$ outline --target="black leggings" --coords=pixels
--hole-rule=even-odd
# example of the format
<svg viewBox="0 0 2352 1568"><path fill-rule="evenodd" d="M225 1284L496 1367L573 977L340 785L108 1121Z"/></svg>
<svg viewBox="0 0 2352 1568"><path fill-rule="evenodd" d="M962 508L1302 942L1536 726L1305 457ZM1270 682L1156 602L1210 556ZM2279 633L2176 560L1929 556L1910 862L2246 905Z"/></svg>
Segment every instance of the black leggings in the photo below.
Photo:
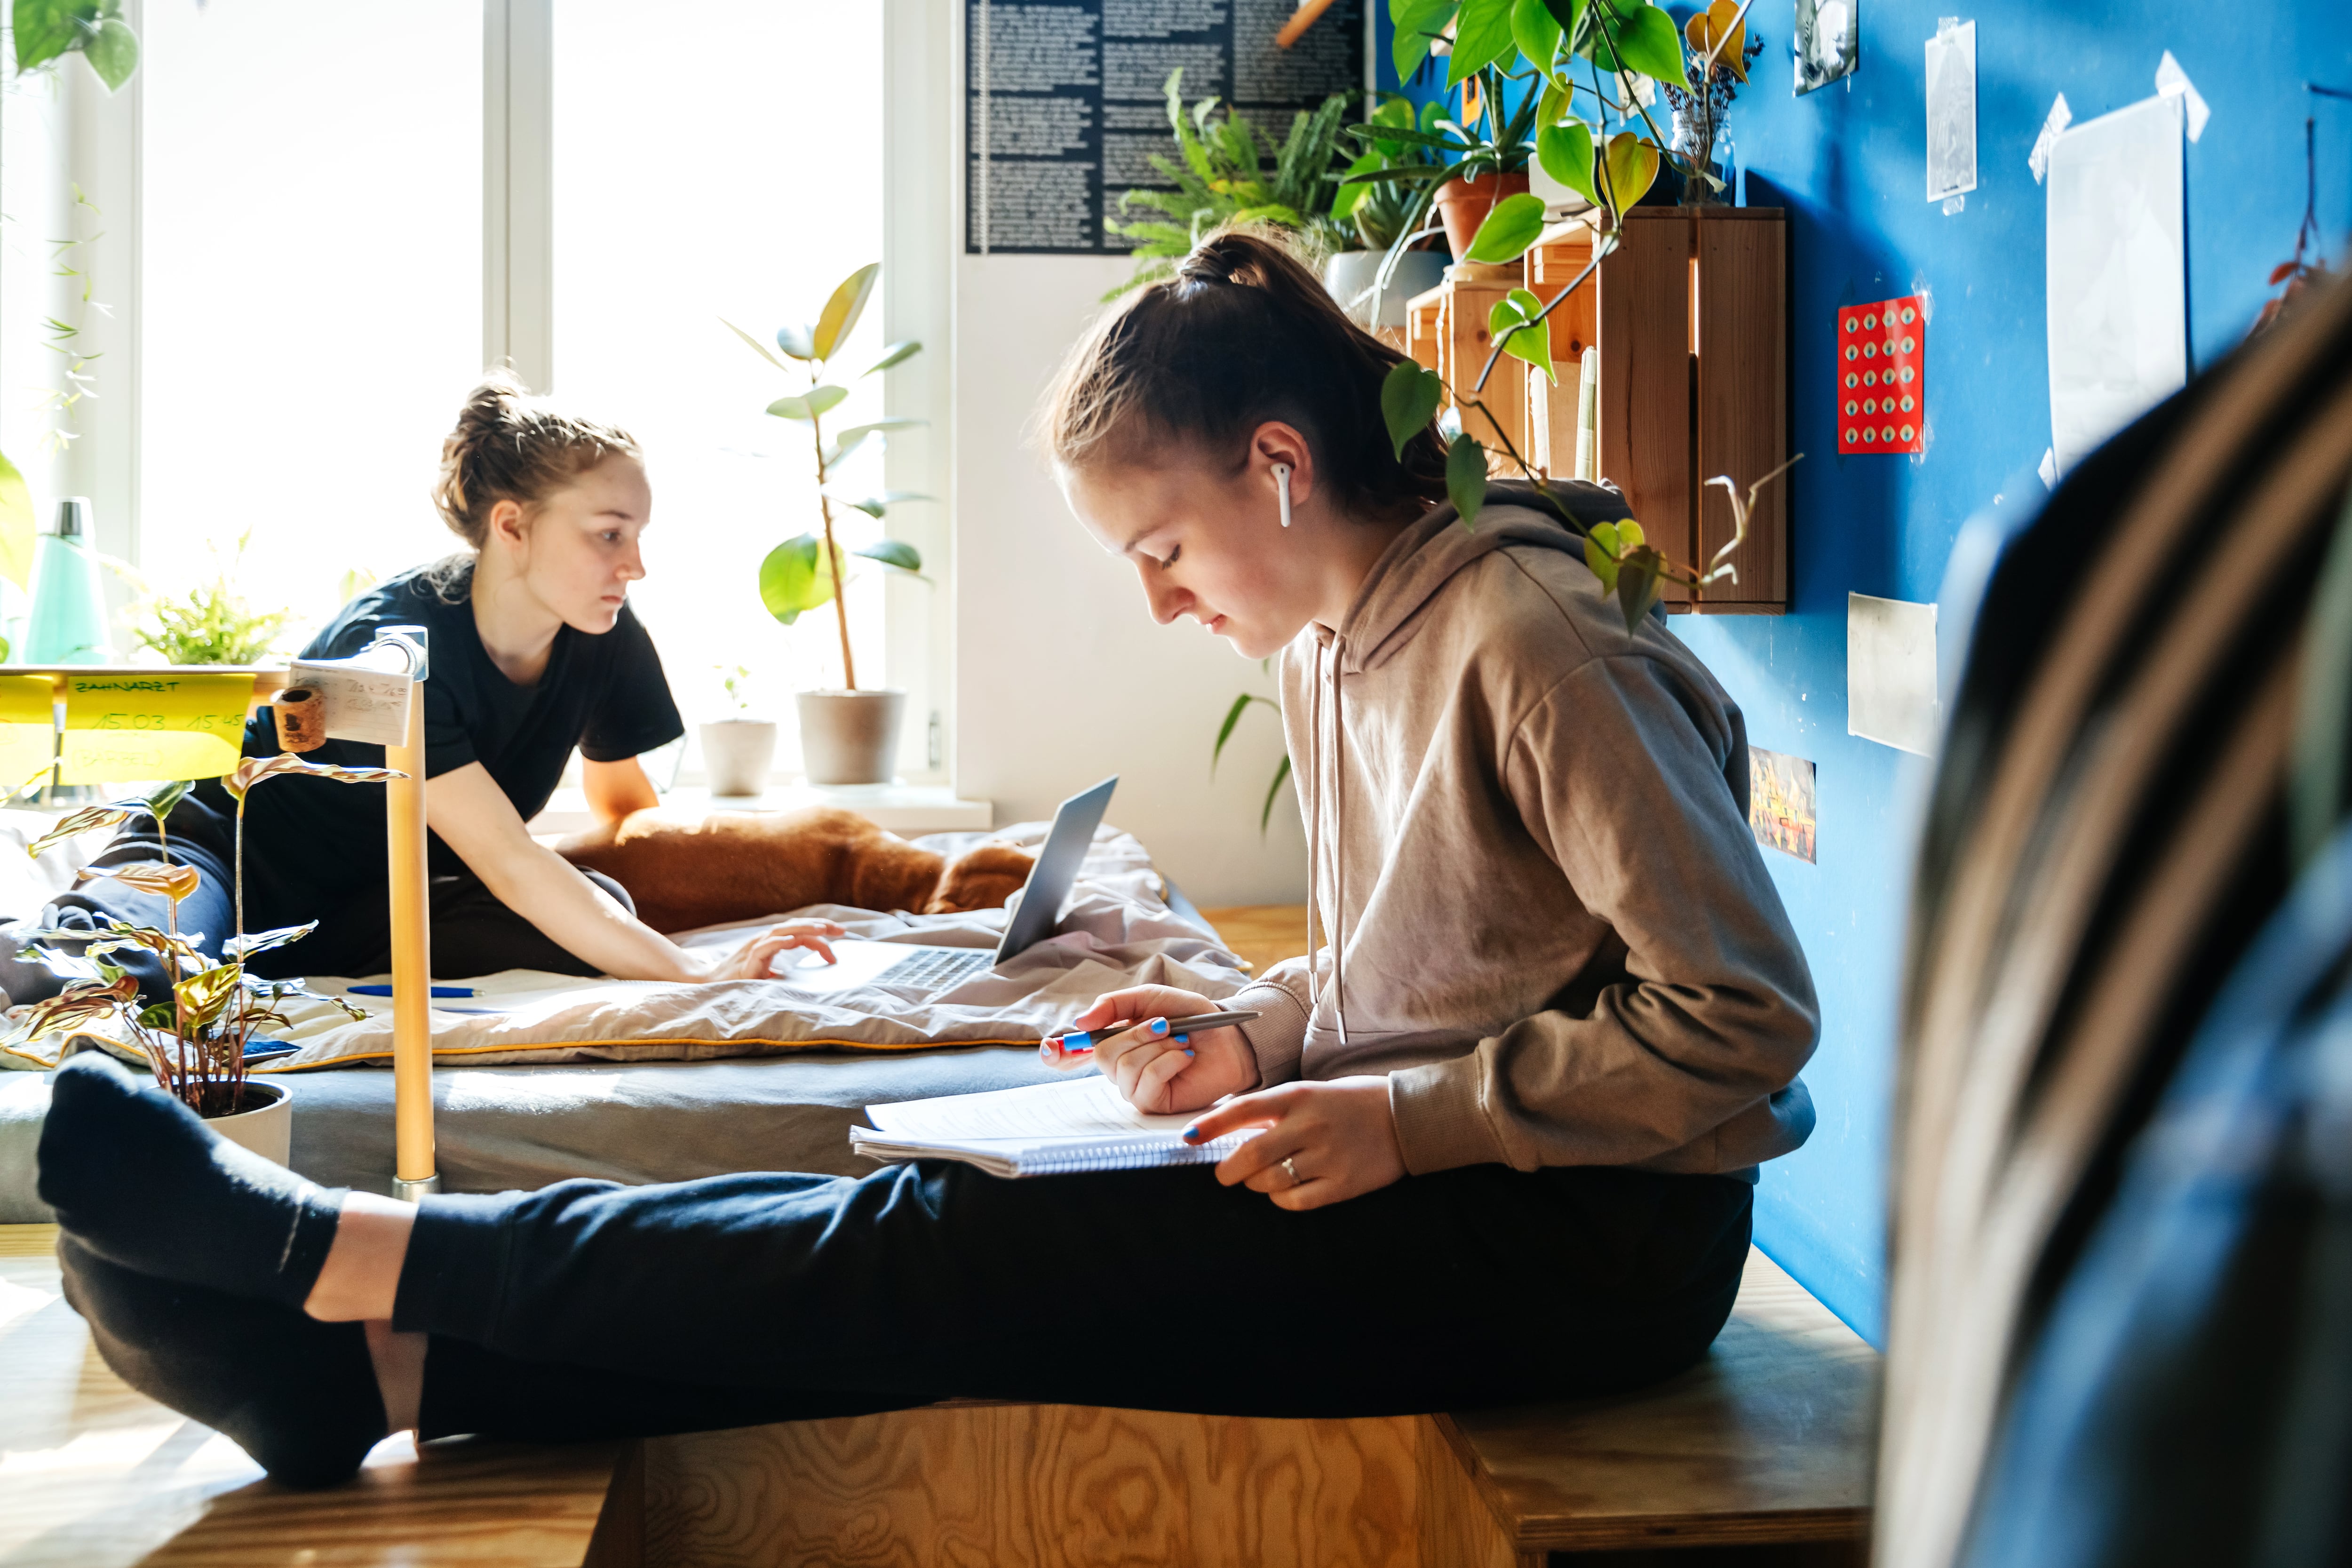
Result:
<svg viewBox="0 0 2352 1568"><path fill-rule="evenodd" d="M394 1327L430 1332L423 1419L427 1436L466 1431L547 1438L656 1433L908 1407L959 1396L1272 1416L1344 1416L1418 1413L1612 1392L1663 1378L1699 1359L1729 1314L1748 1249L1752 1188L1738 1179L1584 1167L1523 1173L1488 1164L1417 1177L1329 1207L1295 1215L1199 1167L1003 1181L956 1163L925 1163L850 1178L768 1173L639 1188L582 1179L528 1193L429 1197L421 1205L399 1288Z"/></svg>
<svg viewBox="0 0 2352 1568"><path fill-rule="evenodd" d="M247 843L247 931L320 920L319 929L295 943L257 955L249 965L257 974L356 976L384 973L391 963L387 888L382 883L322 909L301 899L299 865L256 866L256 847ZM429 878L432 968L436 978L461 979L520 968L592 976L600 970L546 936L469 873ZM202 934L201 951L217 960L222 942L233 932L233 819L193 795L180 802L167 818L169 858L199 870L203 885L178 908L182 931ZM100 877L59 896L37 914L39 925L96 928L103 916L165 930L166 900ZM65 982L47 968L22 956L16 941L0 938L0 983L14 1004L56 994ZM91 864L100 868L160 859L164 842L151 820L141 818L125 826ZM151 954L118 952L112 956L139 976L147 1001L166 1000L161 966ZM634 902L621 885L599 872L573 868L633 913Z"/></svg>

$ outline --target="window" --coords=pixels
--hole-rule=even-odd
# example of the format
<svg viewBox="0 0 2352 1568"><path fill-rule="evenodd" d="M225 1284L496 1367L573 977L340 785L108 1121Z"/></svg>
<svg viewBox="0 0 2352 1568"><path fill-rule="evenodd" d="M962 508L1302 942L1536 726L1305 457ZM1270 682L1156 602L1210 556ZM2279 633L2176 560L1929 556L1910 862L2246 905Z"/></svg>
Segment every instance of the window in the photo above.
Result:
<svg viewBox="0 0 2352 1568"><path fill-rule="evenodd" d="M646 8L635 0L563 0L555 9L553 110L553 371L562 397L630 430L646 447L656 506L645 552L649 576L632 592L689 719L723 716L717 667L749 666L761 714L792 725L792 691L841 684L838 622L831 604L782 628L758 601L758 565L774 544L820 525L809 426L764 415L770 401L807 385L762 361L721 323L722 316L772 346L778 325L812 319L831 289L856 267L883 258L882 6L804 0L709 0L694 8L694 47L649 46ZM848 610L861 684L880 685L884 673L882 568L865 562L851 570ZM835 375L856 375L882 348L883 301L877 290ZM881 377L851 383L852 398L825 417L832 429L882 417ZM852 458L841 483L881 491L878 440ZM877 523L836 503L836 529L845 549L879 536Z"/></svg>
<svg viewBox="0 0 2352 1568"><path fill-rule="evenodd" d="M250 531L238 583L255 605L289 607L303 636L339 605L347 572L385 575L446 552L453 543L429 501L440 444L482 357L482 23L480 0L406 0L398 7L316 5L313 0L149 0L142 23L139 334L140 567L159 584L208 579Z"/></svg>

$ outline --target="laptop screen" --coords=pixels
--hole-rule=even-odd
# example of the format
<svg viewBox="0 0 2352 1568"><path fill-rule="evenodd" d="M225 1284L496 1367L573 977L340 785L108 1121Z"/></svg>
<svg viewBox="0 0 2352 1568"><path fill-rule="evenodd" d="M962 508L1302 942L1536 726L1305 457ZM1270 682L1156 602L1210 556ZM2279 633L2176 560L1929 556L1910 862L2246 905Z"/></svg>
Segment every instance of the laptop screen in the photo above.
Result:
<svg viewBox="0 0 2352 1568"><path fill-rule="evenodd" d="M999 965L1049 935L1062 910L1118 779L1116 774L1062 802L993 959Z"/></svg>

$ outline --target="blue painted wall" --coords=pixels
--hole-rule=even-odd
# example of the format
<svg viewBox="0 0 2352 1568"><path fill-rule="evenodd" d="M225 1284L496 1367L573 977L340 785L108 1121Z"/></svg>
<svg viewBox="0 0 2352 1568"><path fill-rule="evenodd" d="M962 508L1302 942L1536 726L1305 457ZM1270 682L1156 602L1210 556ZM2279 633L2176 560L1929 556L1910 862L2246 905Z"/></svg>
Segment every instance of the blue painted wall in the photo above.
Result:
<svg viewBox="0 0 2352 1568"><path fill-rule="evenodd" d="M1803 99L1790 89L1790 0L1759 0L1748 16L1767 47L1731 117L1748 203L1787 206L1791 223L1793 443L1809 456L1793 474L1795 604L1787 617L1679 617L1675 625L1745 709L1753 742L1817 763L1820 864L1766 855L1812 963L1824 1010L1822 1047L1807 1075L1821 1118L1807 1147L1766 1169L1756 1219L1759 1244L1874 1343L1884 1329L1889 1105L1913 798L1927 763L1845 733L1845 595L1851 591L1912 600L1934 599L1959 525L1980 510L2034 508L2044 493L2033 471L2050 440L2043 283L2045 199L2026 162L2054 95L2064 92L2077 124L2149 96L2162 51L2170 48L2212 110L2211 123L2186 153L2191 363L2206 364L2239 340L2267 296L2266 273L2291 252L2305 205L2304 118L2317 114L2320 225L2329 259L2340 264L2352 213L2352 103L2312 99L2306 80L2352 89L2352 8L2315 0L2209 4L2010 0L1968 11L1952 0L1862 0L1861 70ZM1933 298L1927 369L1931 445L1917 458L1837 457L1832 431L1832 341L1837 307L1916 292ZM1978 23L1979 187L1953 216L1925 199L1924 47L1941 12Z"/></svg>

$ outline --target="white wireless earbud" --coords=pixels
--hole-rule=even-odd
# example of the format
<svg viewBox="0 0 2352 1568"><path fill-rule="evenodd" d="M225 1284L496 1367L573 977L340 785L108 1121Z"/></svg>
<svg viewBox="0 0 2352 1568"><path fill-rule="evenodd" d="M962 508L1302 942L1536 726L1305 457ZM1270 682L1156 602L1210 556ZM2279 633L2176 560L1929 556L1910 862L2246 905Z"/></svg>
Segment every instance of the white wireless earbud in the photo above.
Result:
<svg viewBox="0 0 2352 1568"><path fill-rule="evenodd" d="M1277 486L1280 525L1286 530L1292 523L1290 481L1291 468L1287 464L1276 463L1271 467Z"/></svg>

